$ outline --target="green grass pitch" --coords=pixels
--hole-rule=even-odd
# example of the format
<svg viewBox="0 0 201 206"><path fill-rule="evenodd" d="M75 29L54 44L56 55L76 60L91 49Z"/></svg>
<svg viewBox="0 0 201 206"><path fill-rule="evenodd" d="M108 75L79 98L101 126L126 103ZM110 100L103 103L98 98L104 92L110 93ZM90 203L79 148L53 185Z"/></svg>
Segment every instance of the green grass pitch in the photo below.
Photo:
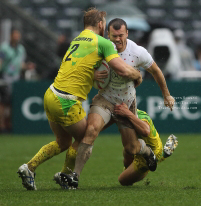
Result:
<svg viewBox="0 0 201 206"><path fill-rule="evenodd" d="M191 134L187 135L178 134L179 143L178 147L170 158L160 164L155 172L150 172L144 180L132 186L126 187L121 186L118 182L118 177L123 168L122 159L122 149L121 140L119 135L100 135L95 142L92 155L90 159L87 163L81 175L79 184L80 190L61 190L59 186L52 181L53 176L56 172L60 171L65 157L65 152L55 157L39 166L36 171L36 181L37 191L27 191L22 186L21 181L16 172L19 166L24 163L27 163L30 159L43 145L55 140L53 135L28 136L0 135L0 206L36 206L71 206L75 205L82 206L135 206L196 206L201 205L201 164L200 155L201 139L200 135ZM163 143L167 140L168 135L161 135Z"/></svg>

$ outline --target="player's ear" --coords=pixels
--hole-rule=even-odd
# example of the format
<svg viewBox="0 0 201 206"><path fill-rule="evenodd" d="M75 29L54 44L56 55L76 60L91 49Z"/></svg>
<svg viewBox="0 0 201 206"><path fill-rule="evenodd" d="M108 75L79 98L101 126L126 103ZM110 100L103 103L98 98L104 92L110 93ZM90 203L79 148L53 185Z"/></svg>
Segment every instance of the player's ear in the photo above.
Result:
<svg viewBox="0 0 201 206"><path fill-rule="evenodd" d="M100 21L98 24L99 29L101 30L103 27L103 21Z"/></svg>
<svg viewBox="0 0 201 206"><path fill-rule="evenodd" d="M128 29L126 32L126 36L128 37Z"/></svg>

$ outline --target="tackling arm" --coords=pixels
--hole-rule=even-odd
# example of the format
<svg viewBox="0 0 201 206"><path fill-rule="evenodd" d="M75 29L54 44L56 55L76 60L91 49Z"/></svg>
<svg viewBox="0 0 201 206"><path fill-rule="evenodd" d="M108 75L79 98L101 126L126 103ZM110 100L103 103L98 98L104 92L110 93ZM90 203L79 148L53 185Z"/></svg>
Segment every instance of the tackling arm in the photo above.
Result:
<svg viewBox="0 0 201 206"><path fill-rule="evenodd" d="M127 117L133 125L136 132L140 135L146 137L148 137L150 133L150 127L148 123L144 121L141 120L131 112L128 108L126 104L122 103L121 105L115 105L114 110L115 113L121 116Z"/></svg>
<svg viewBox="0 0 201 206"><path fill-rule="evenodd" d="M137 84L136 86L138 86L142 81L142 77L140 73L137 69L135 69L131 66L127 64L119 57L113 59L108 62L109 66L119 75L123 77L125 77L132 80L135 80Z"/></svg>

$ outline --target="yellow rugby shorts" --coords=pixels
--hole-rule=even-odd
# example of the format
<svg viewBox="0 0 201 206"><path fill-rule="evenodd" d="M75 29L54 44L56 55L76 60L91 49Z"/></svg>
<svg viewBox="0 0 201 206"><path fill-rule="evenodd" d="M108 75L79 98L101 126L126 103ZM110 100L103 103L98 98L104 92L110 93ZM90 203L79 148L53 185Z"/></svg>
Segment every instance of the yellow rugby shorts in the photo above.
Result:
<svg viewBox="0 0 201 206"><path fill-rule="evenodd" d="M142 174L145 174L149 172L149 169L147 165L146 161L143 157L142 155L136 154L138 155L134 155L134 160L132 164L133 164L135 172L136 171L137 171ZM163 146L161 141L159 138L158 142L158 146L154 149L152 148L153 151L158 161L161 157L163 152Z"/></svg>
<svg viewBox="0 0 201 206"><path fill-rule="evenodd" d="M47 117L49 121L54 122L63 126L69 126L74 124L78 122L83 119L86 115L86 114L82 106L82 102L78 100L74 100L64 99L54 94L50 88L48 88L44 96L44 108L46 112Z"/></svg>

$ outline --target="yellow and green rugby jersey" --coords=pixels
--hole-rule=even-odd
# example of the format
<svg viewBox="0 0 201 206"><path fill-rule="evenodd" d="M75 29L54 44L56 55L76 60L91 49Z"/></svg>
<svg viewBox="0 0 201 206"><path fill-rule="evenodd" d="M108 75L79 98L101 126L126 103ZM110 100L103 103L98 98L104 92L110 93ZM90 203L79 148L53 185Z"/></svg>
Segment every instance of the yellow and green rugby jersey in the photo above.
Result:
<svg viewBox="0 0 201 206"><path fill-rule="evenodd" d="M57 76L54 81L54 87L60 90L82 98L85 100L92 87L94 78L94 68L99 67L104 58L108 63L112 59L119 56L115 47L112 42L94 33L93 31L87 29L82 31L78 37L74 38L70 45L70 46L63 59Z"/></svg>
<svg viewBox="0 0 201 206"><path fill-rule="evenodd" d="M149 115L145 112L137 109L138 118L148 123L150 127L150 133L148 137L145 137L138 135L138 138L140 138L144 140L147 145L151 146L152 150L154 150L159 147L162 143L161 144L161 140L157 131L154 125L152 120Z"/></svg>

